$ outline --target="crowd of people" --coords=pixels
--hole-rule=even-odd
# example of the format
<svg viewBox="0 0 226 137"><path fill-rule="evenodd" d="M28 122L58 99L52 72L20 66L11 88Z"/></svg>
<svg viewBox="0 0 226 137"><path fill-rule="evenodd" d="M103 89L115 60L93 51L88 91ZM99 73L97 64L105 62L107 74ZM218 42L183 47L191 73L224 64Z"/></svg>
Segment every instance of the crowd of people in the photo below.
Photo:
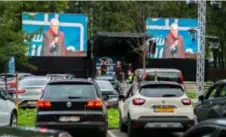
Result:
<svg viewBox="0 0 226 137"><path fill-rule="evenodd" d="M133 64L124 62L118 61L117 61L115 66L114 69L114 73L111 75L114 75L117 79L117 80L121 81L123 79L122 76L123 75L126 77L124 78L130 79L132 78L133 70L132 65ZM109 69L108 65L110 65L106 62L102 62L100 66L100 75L107 75L108 71L108 67Z"/></svg>

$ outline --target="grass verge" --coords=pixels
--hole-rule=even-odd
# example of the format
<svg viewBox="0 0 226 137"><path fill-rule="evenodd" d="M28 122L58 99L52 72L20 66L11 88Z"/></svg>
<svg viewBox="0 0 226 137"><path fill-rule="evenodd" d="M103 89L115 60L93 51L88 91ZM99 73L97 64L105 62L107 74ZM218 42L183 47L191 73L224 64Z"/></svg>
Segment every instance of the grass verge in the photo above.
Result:
<svg viewBox="0 0 226 137"><path fill-rule="evenodd" d="M188 93L187 91L187 96L192 99L196 99L197 95L197 93L193 91L189 91Z"/></svg>
<svg viewBox="0 0 226 137"><path fill-rule="evenodd" d="M18 114L18 124L22 126L34 127L35 123L35 115L36 109L19 109ZM109 109L108 112L108 123L109 121L108 127L111 128L118 128L119 124L119 114L118 109Z"/></svg>

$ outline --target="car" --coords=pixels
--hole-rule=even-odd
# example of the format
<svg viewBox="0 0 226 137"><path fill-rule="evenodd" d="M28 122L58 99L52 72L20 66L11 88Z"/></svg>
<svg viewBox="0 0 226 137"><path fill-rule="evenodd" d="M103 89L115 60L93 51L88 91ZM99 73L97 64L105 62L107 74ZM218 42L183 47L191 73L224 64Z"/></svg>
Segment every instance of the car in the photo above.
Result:
<svg viewBox="0 0 226 137"><path fill-rule="evenodd" d="M118 92L119 90L119 82L115 76L111 75L102 75L98 76L95 76L95 79L98 80L103 80L111 82L111 83Z"/></svg>
<svg viewBox="0 0 226 137"><path fill-rule="evenodd" d="M46 84L51 80L44 76L29 76L31 77L27 77L19 81L18 86L18 95L19 107L23 107L21 108L28 107L36 107L36 101L39 100L42 95L42 90L45 88ZM8 92L13 92L13 98L16 99L16 88L10 88L9 87Z"/></svg>
<svg viewBox="0 0 226 137"><path fill-rule="evenodd" d="M3 88L4 90L5 86L5 75L6 77L7 87L11 88L16 86L16 74L6 73L6 75L3 73L1 73L0 76L0 88ZM19 81L26 77L33 76L32 74L28 73L18 73L18 79Z"/></svg>
<svg viewBox="0 0 226 137"><path fill-rule="evenodd" d="M37 103L36 119L35 123L36 127L45 128L59 129L71 132L76 131L80 131L85 130L85 132L93 132L93 131L97 133L99 137L105 137L107 133L108 126L107 113L107 108L102 98L101 93L95 81L86 79L73 79L69 80L62 80L52 81L47 84L43 93L43 95Z"/></svg>
<svg viewBox="0 0 226 137"><path fill-rule="evenodd" d="M76 77L72 74L47 74L46 76L51 79L51 81L55 80L66 79L71 79Z"/></svg>
<svg viewBox="0 0 226 137"><path fill-rule="evenodd" d="M205 120L192 127L184 133L182 137L226 137L226 122L225 118L216 118L218 119L213 119Z"/></svg>
<svg viewBox="0 0 226 137"><path fill-rule="evenodd" d="M145 70L145 74L142 73L144 73L144 69L136 69L132 77L132 82L137 82L139 83L141 81L153 81L157 80L162 81L170 81L177 82L181 84L185 83L184 82L183 75L181 71L177 69L173 69L159 68L148 68L146 69Z"/></svg>
<svg viewBox="0 0 226 137"><path fill-rule="evenodd" d="M68 133L68 132L57 130L42 128L25 127L13 127L3 126L5 127L0 127L0 137L71 137L73 136Z"/></svg>
<svg viewBox="0 0 226 137"><path fill-rule="evenodd" d="M16 127L17 125L17 118L18 114L17 109L15 103L9 94L8 94L2 89L0 89L0 126L9 126Z"/></svg>
<svg viewBox="0 0 226 137"><path fill-rule="evenodd" d="M118 99L119 95L117 91L114 88L112 84L108 81L100 80L96 80L97 84L99 87L104 100L107 105L108 108L117 108L118 106L118 101L119 101Z"/></svg>
<svg viewBox="0 0 226 137"><path fill-rule="evenodd" d="M166 81L144 81L138 86L132 86L129 91L126 95L120 95L119 107L120 117L119 115L120 123L120 131L124 132L127 130L128 137L133 137L138 135L140 129L155 130L159 130L157 129L163 130L180 131L184 131L194 125L195 121L195 117L194 112L191 101L187 96L183 88L179 83Z"/></svg>
<svg viewBox="0 0 226 137"><path fill-rule="evenodd" d="M203 93L198 97L198 101L196 105L194 110L197 117L197 121L199 122L205 120L215 118L225 117L226 115L226 110L225 112L226 104L226 80L224 79L216 82L212 85Z"/></svg>

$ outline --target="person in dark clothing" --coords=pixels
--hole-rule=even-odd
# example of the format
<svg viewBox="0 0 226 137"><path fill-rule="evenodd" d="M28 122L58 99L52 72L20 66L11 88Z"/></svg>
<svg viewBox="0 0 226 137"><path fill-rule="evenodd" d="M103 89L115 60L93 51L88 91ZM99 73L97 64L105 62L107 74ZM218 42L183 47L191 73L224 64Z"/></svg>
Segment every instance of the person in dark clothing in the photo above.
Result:
<svg viewBox="0 0 226 137"><path fill-rule="evenodd" d="M117 61L115 69L115 75L118 81L119 79L120 81L121 76L120 78L122 69L121 65L121 62L119 61Z"/></svg>
<svg viewBox="0 0 226 137"><path fill-rule="evenodd" d="M107 73L107 66L106 62L103 62L101 65L101 75L106 75Z"/></svg>

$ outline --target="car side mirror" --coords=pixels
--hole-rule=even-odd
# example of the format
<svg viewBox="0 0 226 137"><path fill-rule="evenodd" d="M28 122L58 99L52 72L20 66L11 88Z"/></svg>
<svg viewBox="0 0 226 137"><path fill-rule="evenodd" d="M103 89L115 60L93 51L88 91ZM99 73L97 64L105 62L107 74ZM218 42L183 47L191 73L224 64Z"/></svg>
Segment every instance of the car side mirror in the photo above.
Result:
<svg viewBox="0 0 226 137"><path fill-rule="evenodd" d="M119 95L119 100L124 100L125 98L125 96L123 95Z"/></svg>
<svg viewBox="0 0 226 137"><path fill-rule="evenodd" d="M201 95L198 97L199 101L202 101L200 102L204 101L205 97L204 99L204 95Z"/></svg>

